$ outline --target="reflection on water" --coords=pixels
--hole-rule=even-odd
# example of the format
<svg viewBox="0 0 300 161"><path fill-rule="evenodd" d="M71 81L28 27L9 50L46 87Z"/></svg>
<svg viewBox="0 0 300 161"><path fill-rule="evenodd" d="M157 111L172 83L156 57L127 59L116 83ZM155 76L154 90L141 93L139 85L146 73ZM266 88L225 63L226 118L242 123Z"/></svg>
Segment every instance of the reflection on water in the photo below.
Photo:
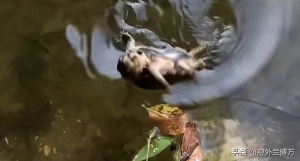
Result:
<svg viewBox="0 0 300 161"><path fill-rule="evenodd" d="M238 146L236 140L249 147L251 139L270 148L289 148L296 149L295 156L290 158L275 157L271 160L299 160L299 128L299 84L300 73L296 70L299 63L299 19L300 13L296 10L300 5L297 0L283 1L251 1L243 0L219 1L175 0L140 3L130 3L107 1L59 1L51 0L41 1L34 0L17 2L11 1L1 1L0 8L0 35L2 39L0 46L0 87L0 160L8 161L71 160L130 160L134 154L145 142L146 131L154 125L147 119L147 114L140 105L146 100L152 104L161 103L161 91L147 91L135 88L121 80L116 68L117 59L124 49L116 43L113 37L122 29L126 29L143 43L160 48L169 47L165 42L185 48L196 46L200 39L209 39L213 32L211 25L203 20L206 15L223 17L225 24L234 24L234 30L222 39L221 46L223 53L222 57L224 61L216 71L199 73L199 86L191 88L183 84L178 84L164 99L170 103L187 104L206 101L231 94L229 98L213 100L189 111L202 130L203 150L219 150L217 145L221 145L230 153L232 146ZM162 154L159 159L167 158L169 154ZM253 100L260 103L255 103L246 100ZM233 143L231 147L225 146ZM235 120L239 120L239 125Z"/></svg>

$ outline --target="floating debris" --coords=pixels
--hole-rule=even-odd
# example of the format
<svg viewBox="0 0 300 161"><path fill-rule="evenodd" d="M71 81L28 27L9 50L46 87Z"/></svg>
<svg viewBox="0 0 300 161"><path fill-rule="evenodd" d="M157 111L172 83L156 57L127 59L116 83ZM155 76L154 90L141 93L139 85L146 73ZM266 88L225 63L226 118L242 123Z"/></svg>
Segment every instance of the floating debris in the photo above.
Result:
<svg viewBox="0 0 300 161"><path fill-rule="evenodd" d="M101 137L101 133L99 129L98 128L96 135L99 137Z"/></svg>
<svg viewBox="0 0 300 161"><path fill-rule="evenodd" d="M52 150L53 148L53 153L56 154L57 154L56 150L57 149L53 147Z"/></svg>
<svg viewBox="0 0 300 161"><path fill-rule="evenodd" d="M59 109L57 109L57 113L59 114L63 114L63 112Z"/></svg>
<svg viewBox="0 0 300 161"><path fill-rule="evenodd" d="M48 156L50 154L51 150L50 146L48 145L44 145L43 149L45 157L46 156Z"/></svg>
<svg viewBox="0 0 300 161"><path fill-rule="evenodd" d="M9 144L9 142L7 138L5 136L5 141L8 146Z"/></svg>

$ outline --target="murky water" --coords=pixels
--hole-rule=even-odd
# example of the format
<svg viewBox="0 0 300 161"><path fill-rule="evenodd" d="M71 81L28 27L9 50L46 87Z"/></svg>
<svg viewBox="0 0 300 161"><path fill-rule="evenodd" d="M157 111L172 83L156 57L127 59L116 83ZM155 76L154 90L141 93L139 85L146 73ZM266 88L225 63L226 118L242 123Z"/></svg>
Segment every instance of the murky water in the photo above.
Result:
<svg viewBox="0 0 300 161"><path fill-rule="evenodd" d="M186 48L196 46L199 38L209 38L210 28L205 28L205 35L201 34L203 28L198 28L206 15L223 17L226 24L233 24L237 26L235 34L222 45L224 61L214 73L206 72L197 76L200 81L199 85L192 88L179 83L164 100L170 103L190 105L195 102L204 103L188 111L202 128L207 120L217 126L216 130L204 136L203 149L210 149L221 144L233 123L227 120L239 119L238 132L233 135L247 140L256 139L270 148L286 148L295 149L295 157L273 157L272 160L299 160L299 130L300 116L299 105L300 97L298 64L300 60L299 52L299 13L297 9L300 5L296 0L282 1L278 0L268 1L221 1L213 2L208 0L202 1L191 0L187 2L177 0L148 2L146 6L140 5L140 10L133 10L130 5L110 0L94 1L60 1L52 0L0 1L0 35L1 39L0 48L0 101L0 161L29 161L52 160L58 161L131 160L134 155L145 143L146 132L153 126L141 104L147 101L151 104L164 103L162 97L163 91L149 91L136 88L124 82L117 73L115 64L122 48L110 40L123 28L134 34L144 42L158 47L162 44L153 33L168 43ZM87 38L95 25L101 29L92 31L91 62L87 62ZM86 33L82 46L78 33ZM126 16L126 24L117 20ZM148 35L138 33L145 30ZM159 159L169 156L162 154ZM254 103L248 100L252 100L260 103ZM210 103L204 102L213 99Z"/></svg>

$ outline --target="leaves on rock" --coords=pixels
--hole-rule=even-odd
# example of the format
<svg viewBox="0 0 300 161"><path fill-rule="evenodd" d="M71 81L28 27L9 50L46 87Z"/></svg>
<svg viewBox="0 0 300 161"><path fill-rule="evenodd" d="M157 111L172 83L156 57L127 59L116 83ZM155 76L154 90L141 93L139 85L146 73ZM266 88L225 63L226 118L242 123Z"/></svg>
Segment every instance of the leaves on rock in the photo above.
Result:
<svg viewBox="0 0 300 161"><path fill-rule="evenodd" d="M166 104L158 104L160 105L156 105L149 108L146 108L149 114L150 119L151 119L158 123L158 126L160 131L162 135L179 135L183 133L185 128L185 125L188 121L189 120L185 113L180 109L177 107Z"/></svg>
<svg viewBox="0 0 300 161"><path fill-rule="evenodd" d="M172 106L168 104L158 104L160 105L156 105L149 108L150 110L155 111L169 118L173 116L174 118L174 116L178 116L183 114L183 111L177 107L176 106Z"/></svg>
<svg viewBox="0 0 300 161"><path fill-rule="evenodd" d="M188 116L180 108L168 105L169 104L159 104L161 105L156 105L149 108L146 108L149 114L150 119L151 119L158 123L158 127L162 135L172 135L177 137L176 142L176 146L174 156L175 161L202 161L202 154L200 144L200 140L197 128L195 123L189 121ZM165 137L164 141L168 140L168 145L165 145L158 153L157 149L155 150L156 145L153 145L149 151L149 158L159 153L160 152L173 142L174 139L171 138L167 139ZM139 153L134 160L138 161L147 159L147 146L145 146Z"/></svg>

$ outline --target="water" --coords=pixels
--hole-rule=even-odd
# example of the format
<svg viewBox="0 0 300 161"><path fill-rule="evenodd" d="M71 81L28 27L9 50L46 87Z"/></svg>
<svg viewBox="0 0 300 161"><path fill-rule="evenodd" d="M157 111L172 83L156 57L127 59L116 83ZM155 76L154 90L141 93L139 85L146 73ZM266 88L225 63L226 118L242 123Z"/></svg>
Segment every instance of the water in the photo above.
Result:
<svg viewBox="0 0 300 161"><path fill-rule="evenodd" d="M299 48L299 13L296 9L300 5L297 0L281 1L230 1L230 3L214 3L214 7L210 8L211 1L190 1L185 5L179 1L156 1L154 5L139 9L137 18L132 9L126 10L122 8L123 4L112 1L62 1L48 0L42 1L32 0L30 1L0 1L0 36L3 40L0 44L0 84L1 88L0 125L0 160L8 161L69 160L130 160L138 149L144 145L146 133L153 125L141 105L145 100L152 104L163 103L161 95L164 91L147 91L136 88L122 81L113 64L122 52L118 51L121 47L114 43L108 48L109 39L119 33L120 27L128 30L134 34L144 31L149 34L136 35L144 42L159 47L165 45L156 38L163 38L169 43L183 47L196 46L198 38L209 38L209 34L203 34L200 25L205 15L224 17L226 24L234 24L238 26L236 34L223 44L224 62L214 73L204 72L197 77L201 85L191 88L183 84L176 85L171 94L163 99L171 103L189 105L196 102L204 104L195 109L188 110L198 124L204 126L206 120L218 126L212 135L204 135L205 149L216 147L225 137L226 127L234 126L236 118L240 122L236 136L248 139L263 140L267 147L296 149L295 157L275 157L271 160L299 160L299 129L299 78L300 74L297 69L300 60L298 52ZM80 49L80 39L76 31L88 34L96 24L101 30L93 30L91 62L86 59L87 48ZM127 15L126 24L114 21L123 16ZM267 107L260 104L247 101L239 101L236 99L251 100L273 107ZM175 11L182 11L184 20L189 19L186 23L182 22L180 15ZM135 19L145 19L147 16L147 21L139 22ZM138 31L134 25L143 26ZM160 159L169 156L163 153ZM117 14L113 8L117 4ZM183 23L188 28L182 28ZM203 28L209 33L209 28ZM207 103L210 99L217 99ZM192 38L191 33L197 38ZM88 43L83 41L84 46Z"/></svg>

